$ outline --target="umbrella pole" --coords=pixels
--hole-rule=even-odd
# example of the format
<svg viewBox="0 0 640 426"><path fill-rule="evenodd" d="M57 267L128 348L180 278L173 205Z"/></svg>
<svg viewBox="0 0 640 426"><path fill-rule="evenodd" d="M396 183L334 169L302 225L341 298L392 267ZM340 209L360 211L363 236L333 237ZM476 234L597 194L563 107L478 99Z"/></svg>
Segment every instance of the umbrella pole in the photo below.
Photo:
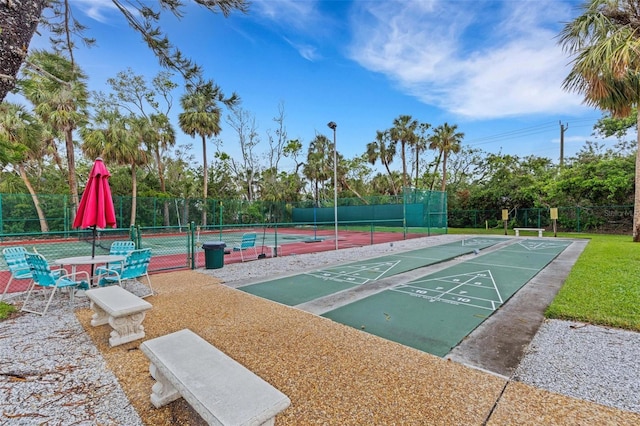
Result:
<svg viewBox="0 0 640 426"><path fill-rule="evenodd" d="M96 226L94 226L93 229L93 233L92 250L92 260L95 256L95 249L96 237L97 233Z"/></svg>
<svg viewBox="0 0 640 426"><path fill-rule="evenodd" d="M93 233L92 252L92 260L95 256L95 252L96 236L97 232L96 227L95 225L93 228ZM94 265L92 262L90 269L91 269L90 277L91 281L93 279L94 269Z"/></svg>

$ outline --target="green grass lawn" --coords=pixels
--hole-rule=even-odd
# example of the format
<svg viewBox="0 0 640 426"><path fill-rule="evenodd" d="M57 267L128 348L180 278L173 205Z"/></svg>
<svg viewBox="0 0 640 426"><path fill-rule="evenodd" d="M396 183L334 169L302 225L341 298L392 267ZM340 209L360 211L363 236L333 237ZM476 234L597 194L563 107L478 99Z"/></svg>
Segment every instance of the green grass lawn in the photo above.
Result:
<svg viewBox="0 0 640 426"><path fill-rule="evenodd" d="M580 238L588 238L590 241L572 269L566 281L553 302L546 311L546 317L551 318L580 321L600 325L640 331L640 243L632 243L632 236L620 235L606 235L575 233L558 233L557 237ZM450 234L469 234L504 235L504 229L448 229ZM509 235L513 235L513 231L509 230ZM544 235L552 237L550 232Z"/></svg>

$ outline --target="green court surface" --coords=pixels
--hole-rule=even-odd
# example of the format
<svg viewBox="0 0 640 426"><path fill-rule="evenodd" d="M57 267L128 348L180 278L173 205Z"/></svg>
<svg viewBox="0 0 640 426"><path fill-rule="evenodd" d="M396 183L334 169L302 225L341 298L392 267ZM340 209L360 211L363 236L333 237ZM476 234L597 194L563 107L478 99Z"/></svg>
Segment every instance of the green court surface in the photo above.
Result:
<svg viewBox="0 0 640 426"><path fill-rule="evenodd" d="M439 356L444 356L567 247L572 242L557 240L550 242L539 239L526 239L489 253L475 257L443 270L397 286L323 314L327 318L393 341Z"/></svg>
<svg viewBox="0 0 640 426"><path fill-rule="evenodd" d="M466 254L492 246L504 240L499 238L486 238L470 238L446 244L379 257L320 270L316 270L298 275L241 287L238 289L252 294L287 305L293 306L364 284L411 270L445 261Z"/></svg>

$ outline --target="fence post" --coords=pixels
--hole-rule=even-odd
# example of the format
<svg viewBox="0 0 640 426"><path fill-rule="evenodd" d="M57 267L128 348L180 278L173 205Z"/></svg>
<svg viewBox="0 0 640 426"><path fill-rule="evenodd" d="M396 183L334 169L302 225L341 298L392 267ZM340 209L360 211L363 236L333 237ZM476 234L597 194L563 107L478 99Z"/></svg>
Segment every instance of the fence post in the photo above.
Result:
<svg viewBox="0 0 640 426"><path fill-rule="evenodd" d="M196 261L195 240L194 238L195 222L193 221L189 223L187 243L189 245L188 250L190 254L191 260L191 269L197 269Z"/></svg>

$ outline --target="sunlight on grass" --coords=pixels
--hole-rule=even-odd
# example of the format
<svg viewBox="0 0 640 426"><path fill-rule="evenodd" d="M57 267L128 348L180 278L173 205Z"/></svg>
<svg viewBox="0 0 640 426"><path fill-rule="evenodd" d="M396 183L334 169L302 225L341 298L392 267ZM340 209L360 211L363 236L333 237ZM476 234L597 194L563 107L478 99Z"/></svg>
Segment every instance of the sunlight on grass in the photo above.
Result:
<svg viewBox="0 0 640 426"><path fill-rule="evenodd" d="M573 238L588 238L590 241L572 269L560 291L545 313L548 318L553 318L586 322L601 325L640 331L640 243L633 243L631 236L566 233L558 233L558 237ZM450 229L449 234L505 235L503 229ZM552 237L552 233L545 233L546 236ZM513 231L509 229L509 235L513 235Z"/></svg>
<svg viewBox="0 0 640 426"><path fill-rule="evenodd" d="M632 242L630 236L606 236L594 235L582 254L572 269L564 285L546 312L548 318L570 319L640 331L640 282L638 271L640 264L640 244Z"/></svg>
<svg viewBox="0 0 640 426"><path fill-rule="evenodd" d="M9 304L5 302L0 302L0 320L3 320L9 317L9 315L16 311L16 308L11 304Z"/></svg>

